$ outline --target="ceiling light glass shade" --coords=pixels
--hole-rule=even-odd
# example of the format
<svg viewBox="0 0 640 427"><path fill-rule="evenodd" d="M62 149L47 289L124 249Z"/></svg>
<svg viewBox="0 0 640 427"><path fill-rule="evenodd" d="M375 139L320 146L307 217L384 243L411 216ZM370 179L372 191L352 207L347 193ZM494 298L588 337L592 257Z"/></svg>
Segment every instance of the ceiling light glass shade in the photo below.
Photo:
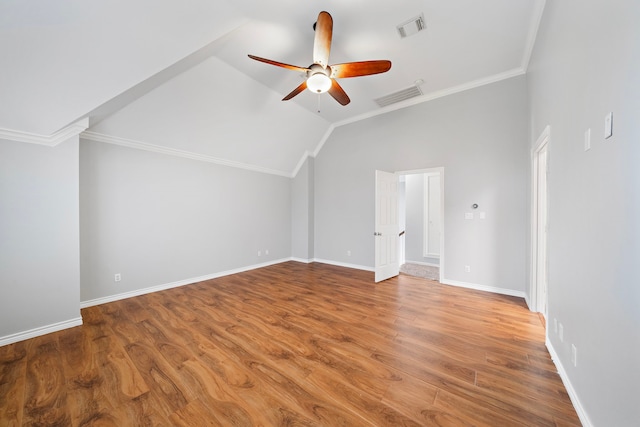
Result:
<svg viewBox="0 0 640 427"><path fill-rule="evenodd" d="M311 92L318 93L323 93L328 91L331 87L332 83L329 77L322 73L316 73L309 77L306 82L307 83L307 87Z"/></svg>

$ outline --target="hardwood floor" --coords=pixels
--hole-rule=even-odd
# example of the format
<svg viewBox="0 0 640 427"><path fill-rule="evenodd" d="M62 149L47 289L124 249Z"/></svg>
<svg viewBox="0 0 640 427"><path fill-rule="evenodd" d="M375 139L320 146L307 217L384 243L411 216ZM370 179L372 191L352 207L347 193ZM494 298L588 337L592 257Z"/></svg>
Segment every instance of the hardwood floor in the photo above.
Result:
<svg viewBox="0 0 640 427"><path fill-rule="evenodd" d="M405 275L374 285L372 273L325 265L291 262L81 310L84 325L0 348L0 426L292 426L577 426L579 421L544 344L544 331L537 314L530 312L521 299L447 286Z"/></svg>

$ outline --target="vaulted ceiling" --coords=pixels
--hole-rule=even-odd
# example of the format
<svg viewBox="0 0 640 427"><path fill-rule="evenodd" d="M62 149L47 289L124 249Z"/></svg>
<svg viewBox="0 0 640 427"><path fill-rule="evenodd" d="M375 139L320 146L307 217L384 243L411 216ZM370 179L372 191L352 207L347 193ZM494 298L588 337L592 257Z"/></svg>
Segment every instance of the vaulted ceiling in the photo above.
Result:
<svg viewBox="0 0 640 427"><path fill-rule="evenodd" d="M314 153L334 127L526 72L527 65L545 0L298 0L191 0L187 2L176 0L3 0L0 4L0 135L47 138L84 119L88 121L87 137L291 176L308 153ZM326 94L319 95L306 91L289 101L280 100L304 80L301 73L250 60L247 53L302 67L311 65L314 35L313 25L322 9L333 15L333 39L330 64L384 58L394 64L388 73L339 80L352 102L343 107ZM381 108L374 100L412 87L420 89L422 95ZM422 15L427 29L402 39L396 26Z"/></svg>

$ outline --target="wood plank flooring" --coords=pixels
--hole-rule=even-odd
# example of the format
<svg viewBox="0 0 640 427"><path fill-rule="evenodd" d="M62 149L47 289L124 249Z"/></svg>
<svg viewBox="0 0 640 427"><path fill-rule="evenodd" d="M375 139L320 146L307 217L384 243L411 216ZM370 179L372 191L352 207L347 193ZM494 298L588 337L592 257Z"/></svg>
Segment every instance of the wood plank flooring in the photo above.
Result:
<svg viewBox="0 0 640 427"><path fill-rule="evenodd" d="M405 275L374 285L372 273L326 265L289 262L248 272L84 309L82 326L9 345L0 348L0 426L460 426L580 426L579 421L544 344L544 329L537 314L529 312L522 299L452 287Z"/></svg>

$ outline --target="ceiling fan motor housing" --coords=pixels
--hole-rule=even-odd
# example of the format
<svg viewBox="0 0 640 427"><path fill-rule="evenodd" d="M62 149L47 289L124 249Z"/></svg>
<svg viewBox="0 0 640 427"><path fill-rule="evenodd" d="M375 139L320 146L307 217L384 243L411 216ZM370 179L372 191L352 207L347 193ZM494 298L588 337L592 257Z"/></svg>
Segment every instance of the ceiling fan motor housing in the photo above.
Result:
<svg viewBox="0 0 640 427"><path fill-rule="evenodd" d="M328 66L325 68L318 64L312 64L307 72L307 78L306 83L309 90L314 93L323 93L328 91L331 87L331 68Z"/></svg>

